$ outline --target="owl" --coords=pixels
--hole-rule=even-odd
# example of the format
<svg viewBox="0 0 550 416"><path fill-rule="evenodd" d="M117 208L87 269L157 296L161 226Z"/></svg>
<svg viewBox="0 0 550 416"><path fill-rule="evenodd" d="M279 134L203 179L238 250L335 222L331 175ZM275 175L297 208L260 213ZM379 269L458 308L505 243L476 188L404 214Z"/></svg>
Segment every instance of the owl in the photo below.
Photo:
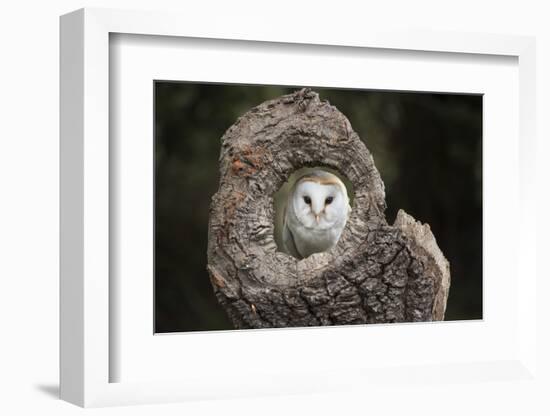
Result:
<svg viewBox="0 0 550 416"><path fill-rule="evenodd" d="M321 170L316 170L300 177L291 189L285 208L282 238L286 252L299 259L305 258L314 253L327 251L336 245L349 217L351 210L346 188L342 181L334 174Z"/></svg>

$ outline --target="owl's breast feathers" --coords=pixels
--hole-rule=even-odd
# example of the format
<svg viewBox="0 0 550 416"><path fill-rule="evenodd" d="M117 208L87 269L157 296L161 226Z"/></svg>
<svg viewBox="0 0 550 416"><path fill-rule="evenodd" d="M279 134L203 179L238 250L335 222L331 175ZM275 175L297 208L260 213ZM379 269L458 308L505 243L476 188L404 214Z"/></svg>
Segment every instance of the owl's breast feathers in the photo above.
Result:
<svg viewBox="0 0 550 416"><path fill-rule="evenodd" d="M338 242L344 224L327 229L317 229L307 228L300 224L296 224L294 228L290 232L297 250L299 252L301 259L307 257L314 253L328 251Z"/></svg>
<svg viewBox="0 0 550 416"><path fill-rule="evenodd" d="M307 257L314 253L327 251L336 245L344 228L346 221L340 221L332 227L328 229L318 229L305 227L296 217L292 210L286 210L283 231L283 242L288 253L300 259Z"/></svg>

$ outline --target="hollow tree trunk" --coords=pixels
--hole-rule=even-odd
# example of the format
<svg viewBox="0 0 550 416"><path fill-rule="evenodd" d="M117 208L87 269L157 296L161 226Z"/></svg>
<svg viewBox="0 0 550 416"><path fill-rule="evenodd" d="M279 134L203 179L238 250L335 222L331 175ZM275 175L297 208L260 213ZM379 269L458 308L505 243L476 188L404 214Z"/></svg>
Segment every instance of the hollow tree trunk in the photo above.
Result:
<svg viewBox="0 0 550 416"><path fill-rule="evenodd" d="M220 159L220 187L212 201L210 213L208 255L208 271L217 298L237 328L254 328L333 325L443 320L450 282L449 264L439 249L428 225L422 225L400 210L394 225L389 225L384 217L385 203L384 186L370 153L344 115L309 89L304 89L259 105L238 119L223 135ZM330 251L299 260L277 250L274 238L274 216L273 195L294 171L306 166L324 166L337 170L351 181L355 195L350 218L337 245Z"/></svg>

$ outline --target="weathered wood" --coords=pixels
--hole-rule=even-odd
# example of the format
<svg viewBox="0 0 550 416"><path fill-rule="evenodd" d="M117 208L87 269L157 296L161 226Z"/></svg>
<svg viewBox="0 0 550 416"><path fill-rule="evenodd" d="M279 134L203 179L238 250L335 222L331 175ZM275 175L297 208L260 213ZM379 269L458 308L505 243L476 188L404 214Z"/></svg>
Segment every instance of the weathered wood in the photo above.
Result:
<svg viewBox="0 0 550 416"><path fill-rule="evenodd" d="M384 185L369 152L344 115L308 88L258 105L241 117L227 130L222 139L220 162L220 187L212 201L210 213L208 255L208 270L215 294L237 328L257 328L443 320L450 281L449 266L427 226L422 226L404 212L400 212L393 226L386 223ZM274 238L274 218L273 195L294 171L306 166L325 166L336 170L351 181L355 195L350 218L337 246L328 252L315 254L303 260L298 260L277 250Z"/></svg>

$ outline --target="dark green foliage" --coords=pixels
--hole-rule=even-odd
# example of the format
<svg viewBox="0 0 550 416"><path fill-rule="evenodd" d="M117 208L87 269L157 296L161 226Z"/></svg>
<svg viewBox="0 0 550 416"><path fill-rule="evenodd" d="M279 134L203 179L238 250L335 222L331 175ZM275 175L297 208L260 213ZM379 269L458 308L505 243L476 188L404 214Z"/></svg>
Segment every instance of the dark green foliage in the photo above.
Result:
<svg viewBox="0 0 550 416"><path fill-rule="evenodd" d="M451 264L451 287L446 316L447 320L482 318L482 96L324 89L313 89L346 115L371 152L385 184L388 206L386 217L392 224L398 208L402 208L418 220L429 223L441 249ZM222 134L242 114L264 101L293 91L298 88L156 82L155 87L155 312L156 332L231 329L229 322L214 296L206 269L207 230L210 199L218 187L218 159Z"/></svg>

